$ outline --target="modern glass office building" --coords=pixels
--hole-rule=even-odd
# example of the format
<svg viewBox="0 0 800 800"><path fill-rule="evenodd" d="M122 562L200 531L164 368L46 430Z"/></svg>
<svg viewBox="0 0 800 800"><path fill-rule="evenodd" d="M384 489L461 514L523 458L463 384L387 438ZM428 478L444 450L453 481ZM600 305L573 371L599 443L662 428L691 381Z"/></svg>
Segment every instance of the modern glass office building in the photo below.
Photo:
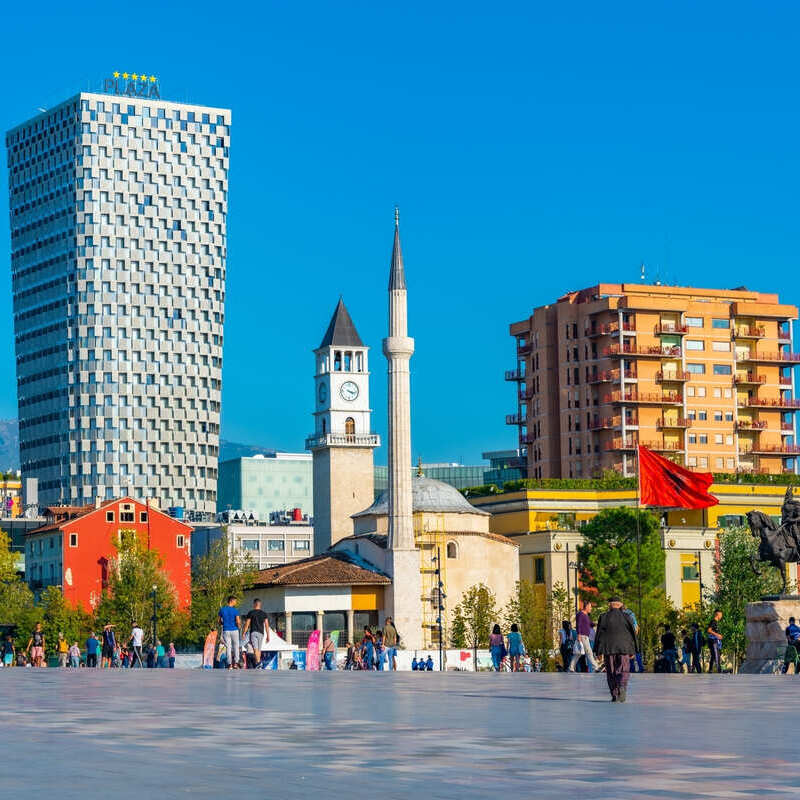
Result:
<svg viewBox="0 0 800 800"><path fill-rule="evenodd" d="M184 506L191 516L215 512L224 315L229 152L231 111L165 101L138 92L135 86L126 95L81 93L10 130L6 136L10 202L11 258L22 478L38 477L40 504L83 503L125 495L155 498L163 507Z"/></svg>
<svg viewBox="0 0 800 800"><path fill-rule="evenodd" d="M269 521L271 514L300 508L303 515L313 516L313 480L312 457L311 453L294 453L276 452L271 454L225 460L219 466L217 509L221 512L229 510L253 511L261 521Z"/></svg>

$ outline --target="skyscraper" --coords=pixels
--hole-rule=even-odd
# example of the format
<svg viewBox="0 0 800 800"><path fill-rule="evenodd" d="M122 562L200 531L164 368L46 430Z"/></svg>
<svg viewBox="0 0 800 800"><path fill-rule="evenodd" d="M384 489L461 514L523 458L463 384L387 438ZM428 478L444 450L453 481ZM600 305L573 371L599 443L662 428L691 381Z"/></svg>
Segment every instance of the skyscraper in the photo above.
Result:
<svg viewBox="0 0 800 800"><path fill-rule="evenodd" d="M41 504L82 503L129 494L155 498L163 506L184 506L191 512L215 512L225 290L230 110L162 101L148 91L138 92L135 74L127 83L127 96L82 92L6 133L9 174L11 258L22 476L38 478Z"/></svg>

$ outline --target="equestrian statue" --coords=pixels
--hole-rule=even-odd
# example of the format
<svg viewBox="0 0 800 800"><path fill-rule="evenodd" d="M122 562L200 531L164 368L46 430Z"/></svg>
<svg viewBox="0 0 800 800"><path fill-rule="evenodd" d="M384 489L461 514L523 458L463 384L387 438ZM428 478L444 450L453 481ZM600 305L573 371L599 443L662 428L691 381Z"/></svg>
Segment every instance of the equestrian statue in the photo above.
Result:
<svg viewBox="0 0 800 800"><path fill-rule="evenodd" d="M759 576L758 562L768 563L778 568L783 582L781 595L785 595L787 590L786 563L800 563L800 501L794 497L792 487L787 487L781 514L781 524L777 525L773 519L762 512L754 510L747 512L747 520L752 534L760 539L758 554L751 557L753 571Z"/></svg>

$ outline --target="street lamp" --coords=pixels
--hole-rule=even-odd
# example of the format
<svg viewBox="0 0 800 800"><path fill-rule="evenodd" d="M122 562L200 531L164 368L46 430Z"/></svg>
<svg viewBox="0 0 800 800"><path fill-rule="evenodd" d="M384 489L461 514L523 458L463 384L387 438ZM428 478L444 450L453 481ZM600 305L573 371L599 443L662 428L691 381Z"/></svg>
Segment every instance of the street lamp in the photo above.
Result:
<svg viewBox="0 0 800 800"><path fill-rule="evenodd" d="M157 585L152 585L153 611L152 620L153 632L153 646L157 651Z"/></svg>
<svg viewBox="0 0 800 800"><path fill-rule="evenodd" d="M578 584L578 571L580 566L581 566L579 562L575 561L568 561L568 569L573 569L575 571L574 593L575 599L574 603L575 607L575 613L577 618L578 608L579 589Z"/></svg>

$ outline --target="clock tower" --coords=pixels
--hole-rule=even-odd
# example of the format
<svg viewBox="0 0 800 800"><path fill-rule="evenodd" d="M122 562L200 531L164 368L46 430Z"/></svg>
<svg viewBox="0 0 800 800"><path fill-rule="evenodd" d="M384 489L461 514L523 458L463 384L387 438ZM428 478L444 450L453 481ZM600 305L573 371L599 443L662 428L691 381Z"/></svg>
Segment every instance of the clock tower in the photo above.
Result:
<svg viewBox="0 0 800 800"><path fill-rule="evenodd" d="M343 538L353 534L351 515L371 505L374 499L373 449L381 444L379 437L370 430L368 348L362 342L341 298L321 343L314 352L316 361L315 382L315 433L306 440L306 448L313 452L314 527L314 554L318 555Z"/></svg>

